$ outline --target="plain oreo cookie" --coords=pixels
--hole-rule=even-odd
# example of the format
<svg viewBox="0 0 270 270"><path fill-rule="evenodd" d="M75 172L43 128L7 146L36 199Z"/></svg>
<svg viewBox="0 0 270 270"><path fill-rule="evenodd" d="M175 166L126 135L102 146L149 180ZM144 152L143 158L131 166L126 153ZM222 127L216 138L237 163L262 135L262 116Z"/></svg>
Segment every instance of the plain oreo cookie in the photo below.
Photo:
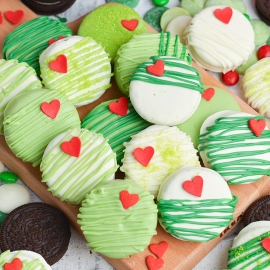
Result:
<svg viewBox="0 0 270 270"><path fill-rule="evenodd" d="M73 3L77 0L61 0L63 1L55 0L41 0L37 1L31 0L22 0L23 3L36 13L42 15L53 15L58 14L63 12L73 5Z"/></svg>
<svg viewBox="0 0 270 270"><path fill-rule="evenodd" d="M260 221L270 221L270 195L267 195L257 200L250 205L247 209L244 215L244 226L246 226L251 223L253 222Z"/></svg>
<svg viewBox="0 0 270 270"><path fill-rule="evenodd" d="M258 12L258 14L262 21L263 21L267 24L270 25L270 1L268 0L256 0L255 2L256 8Z"/></svg>
<svg viewBox="0 0 270 270"><path fill-rule="evenodd" d="M25 204L13 210L6 218L0 230L0 245L2 252L9 250L13 251L18 250L27 250L36 252L43 256L48 264L52 265L62 258L66 251L67 251L71 235L69 223L65 215L58 209L48 204L40 202Z"/></svg>

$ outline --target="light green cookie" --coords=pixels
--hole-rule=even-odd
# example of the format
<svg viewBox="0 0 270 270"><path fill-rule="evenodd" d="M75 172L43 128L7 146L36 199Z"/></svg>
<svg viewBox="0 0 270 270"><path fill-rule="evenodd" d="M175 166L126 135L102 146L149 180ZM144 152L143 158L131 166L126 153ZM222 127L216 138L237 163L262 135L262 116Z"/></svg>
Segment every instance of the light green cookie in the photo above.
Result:
<svg viewBox="0 0 270 270"><path fill-rule="evenodd" d="M251 19L250 22L252 26L254 31L255 39L254 41L256 46L260 46L266 43L270 35L269 28L267 24L266 24L262 21L258 19Z"/></svg>
<svg viewBox="0 0 270 270"><path fill-rule="evenodd" d="M198 108L192 116L188 120L181 124L177 126L180 130L188 134L191 138L193 142L195 148L198 148L198 137L200 134L200 130L201 126L206 119L211 115L217 112L225 110L241 111L239 105L236 101L231 94L219 88L211 86L204 86L204 89L214 88L215 92L213 97L208 101L202 98Z"/></svg>
<svg viewBox="0 0 270 270"><path fill-rule="evenodd" d="M204 8L204 4L205 0L181 0L180 5L183 9L187 10L187 11L191 17L192 15L192 17Z"/></svg>
<svg viewBox="0 0 270 270"><path fill-rule="evenodd" d="M245 3L241 0L206 0L204 5L204 9L205 8L212 6L217 6L219 5L228 6L236 9L242 13L246 13L246 7Z"/></svg>
<svg viewBox="0 0 270 270"><path fill-rule="evenodd" d="M240 0L235 0L231 1L233 2L233 8L237 9L239 11L244 14L245 13L247 12L247 9L245 4L244 1Z"/></svg>
<svg viewBox="0 0 270 270"><path fill-rule="evenodd" d="M239 74L244 75L244 74L247 69L258 61L257 51L255 50L254 50L246 63L241 65L237 68L236 69L236 70Z"/></svg>
<svg viewBox="0 0 270 270"><path fill-rule="evenodd" d="M144 19L147 23L153 27L156 31L161 32L162 29L161 28L160 24L161 18L165 11L169 9L166 7L154 7L145 14Z"/></svg>
<svg viewBox="0 0 270 270"><path fill-rule="evenodd" d="M118 4L109 4L107 5L103 5L95 9L86 16L83 20L79 27L78 31L78 35L86 37L91 37L99 43L100 43L105 50L113 61L117 51L121 45L126 43L132 38L134 34L139 34L147 31L147 27L145 23L138 13L129 7L124 5Z"/></svg>

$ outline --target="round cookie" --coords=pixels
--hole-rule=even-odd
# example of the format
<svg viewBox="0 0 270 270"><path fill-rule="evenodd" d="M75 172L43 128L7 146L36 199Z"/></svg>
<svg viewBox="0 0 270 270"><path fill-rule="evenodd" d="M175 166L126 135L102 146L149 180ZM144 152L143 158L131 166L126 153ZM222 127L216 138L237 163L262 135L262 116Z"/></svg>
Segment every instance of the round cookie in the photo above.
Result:
<svg viewBox="0 0 270 270"><path fill-rule="evenodd" d="M269 256L269 247L270 223L269 221L258 221L250 224L241 230L238 235L234 239L232 247L228 253L228 269L236 270L241 269L249 270L260 269L270 269Z"/></svg>
<svg viewBox="0 0 270 270"><path fill-rule="evenodd" d="M261 114L269 118L270 116L270 81L268 77L270 65L270 58L267 57L260 60L256 63L248 68L245 72L245 74L242 79L243 89L245 97L247 100L249 105Z"/></svg>
<svg viewBox="0 0 270 270"><path fill-rule="evenodd" d="M201 128L199 139L199 146L198 150L205 166L217 171L229 184L248 184L259 180L265 175L270 175L270 153L268 150L270 146L270 132L266 126L265 120L263 116L254 116L243 112L223 111L214 114L206 119Z"/></svg>
<svg viewBox="0 0 270 270"><path fill-rule="evenodd" d="M138 13L129 7L124 5L113 3L114 4L102 5L95 9L86 16L81 23L78 30L78 35L86 37L92 37L95 41L99 43L109 55L109 56L113 61L117 51L121 45L126 43L132 38L134 34L138 34L142 33L147 32L147 27L145 23Z"/></svg>
<svg viewBox="0 0 270 270"><path fill-rule="evenodd" d="M158 57L152 57L147 61L139 65L135 70L130 80L130 98L133 105L138 114L147 121L155 124L166 125L170 126L180 124L189 118L196 110L200 102L203 89L201 79L198 70L194 68L184 61L175 57L165 56Z"/></svg>
<svg viewBox="0 0 270 270"><path fill-rule="evenodd" d="M65 215L58 209L46 203L38 202L40 203L31 203L20 206L11 212L4 221L0 231L0 245L2 251L11 250L11 251L22 250L27 250L35 252L41 255L49 265L52 265L62 258L66 251L67 251L71 235L69 223Z"/></svg>
<svg viewBox="0 0 270 270"><path fill-rule="evenodd" d="M138 65L148 60L152 56L156 55L163 56L174 56L180 59L182 59L190 63L191 59L189 56L185 46L180 43L178 35L173 38L169 32L166 33L162 32L160 33L147 33L136 35L127 43L122 45L118 51L115 59L115 63L114 67L115 77L117 84L119 88L125 95L129 95L130 78L134 72Z"/></svg>
<svg viewBox="0 0 270 270"><path fill-rule="evenodd" d="M217 87L209 86L204 86L204 91L200 103L198 107L191 117L184 122L176 126L181 130L190 136L194 145L197 150L198 147L198 137L200 134L200 129L204 121L211 115L217 112L225 110L241 111L240 106L232 95L226 91Z"/></svg>
<svg viewBox="0 0 270 270"><path fill-rule="evenodd" d="M255 0L255 4L258 14L262 21L263 21L268 25L270 25L270 11L269 13L270 4L268 0Z"/></svg>
<svg viewBox="0 0 270 270"><path fill-rule="evenodd" d="M86 129L95 131L97 133L101 133L108 142L112 149L116 154L117 163L120 164L122 159L124 155L124 147L123 143L130 141L132 136L146 128L151 125L139 116L132 105L129 99L124 97L122 97L117 100L112 100L104 102L99 105L92 110L83 120L81 127Z"/></svg>
<svg viewBox="0 0 270 270"><path fill-rule="evenodd" d="M110 62L108 56L100 45L91 38L89 37L72 36L67 38L62 39L54 43L43 52L40 57L40 65L42 81L46 88L51 89L57 89L62 93L66 95L69 100L77 107L88 104L96 100L111 86L110 79L112 75Z"/></svg>
<svg viewBox="0 0 270 270"><path fill-rule="evenodd" d="M42 85L36 74L35 70L26 63L20 63L16 60L7 60L1 59L0 62L0 133L3 133L3 126L4 110L8 101L16 95L23 92L33 89L41 88Z"/></svg>
<svg viewBox="0 0 270 270"><path fill-rule="evenodd" d="M144 20L158 32L160 32L162 30L160 24L161 18L164 13L168 10L168 8L163 6L157 6L159 7L154 7L147 12L144 17Z"/></svg>
<svg viewBox="0 0 270 270"><path fill-rule="evenodd" d="M40 69L38 60L39 56L49 45L49 41L57 39L60 37L64 36L64 37L72 35L72 31L64 24L56 20L54 20L44 16L41 16L25 23L16 28L16 29L6 36L3 47L3 57L8 60L11 59L16 59L20 62L25 62L35 69L38 76L40 73Z"/></svg>
<svg viewBox="0 0 270 270"><path fill-rule="evenodd" d="M236 9L224 6L211 6L200 11L192 20L190 25L184 30L183 38L188 49L193 59L197 64L205 69L216 72L221 72L225 73L234 69L246 62L253 51L255 47L254 42L254 32L252 26L245 16Z"/></svg>
<svg viewBox="0 0 270 270"><path fill-rule="evenodd" d="M152 236L156 234L157 216L157 207L153 199L154 197L142 188L130 180L117 180L111 181L97 187L90 192L82 203L78 217L78 222L87 241L87 245L91 247L91 252L98 252L110 258L125 258L137 253L142 252L149 244Z"/></svg>
<svg viewBox="0 0 270 270"><path fill-rule="evenodd" d="M197 14L197 13L203 9L204 4L205 0L181 0L180 6L188 12L192 17Z"/></svg>
<svg viewBox="0 0 270 270"><path fill-rule="evenodd" d="M192 143L190 137L176 127L172 127L156 125L153 125L149 127L133 136L130 142L124 144L125 148L124 153L123 164L119 169L124 172L127 178L135 182L155 196L157 196L160 184L166 179L166 177L179 168L187 165L192 166L200 166L197 155L197 152Z"/></svg>
<svg viewBox="0 0 270 270"><path fill-rule="evenodd" d="M48 185L48 191L52 191L53 195L59 197L61 201L65 200L73 204L80 204L84 198L86 194L90 192L94 187L103 183L108 180L114 179L114 175L118 167L116 161L116 155L112 150L107 142L102 135L86 129L75 128L59 135L52 140L48 145L44 153L40 167L42 174L42 181Z"/></svg>
<svg viewBox="0 0 270 270"><path fill-rule="evenodd" d="M161 184L157 199L157 203L159 212L159 219L160 223L165 230L173 236L181 240L199 242L206 242L217 237L229 225L233 218L234 210L238 201L237 197L232 194L227 184L219 174L212 170L201 167L184 167L174 172Z"/></svg>
<svg viewBox="0 0 270 270"><path fill-rule="evenodd" d="M41 255L35 252L27 250L23 250L15 251L10 252L10 250L7 250L1 254L0 257L0 269L8 269L35 270L51 270L51 268L44 259ZM13 265L21 265L21 268L4 268L8 266L12 267L11 266L13 262Z"/></svg>
<svg viewBox="0 0 270 270"><path fill-rule="evenodd" d="M4 131L6 142L15 155L24 161L33 163L33 166L37 166L41 161L42 156L47 145L53 138L67 130L74 127L80 127L80 119L75 107L72 104L65 96L56 91L51 91L44 89L35 89L15 96L15 97L10 100L5 109L4 116Z"/></svg>

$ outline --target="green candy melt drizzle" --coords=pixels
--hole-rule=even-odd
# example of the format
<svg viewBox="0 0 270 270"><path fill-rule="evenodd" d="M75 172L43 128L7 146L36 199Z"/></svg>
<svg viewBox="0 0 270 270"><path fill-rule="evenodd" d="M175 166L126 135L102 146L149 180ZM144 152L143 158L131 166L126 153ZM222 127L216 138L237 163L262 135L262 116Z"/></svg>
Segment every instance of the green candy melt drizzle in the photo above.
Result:
<svg viewBox="0 0 270 270"><path fill-rule="evenodd" d="M160 213L159 218L162 224L168 232L177 238L190 241L206 242L218 236L219 232L212 231L215 229L227 227L233 218L233 213L238 200L238 199L234 194L232 199L218 199L198 200L194 201L188 200L158 200L157 204ZM200 226L199 228L192 228L191 226L181 227L182 228L176 226L183 224L192 224Z"/></svg>

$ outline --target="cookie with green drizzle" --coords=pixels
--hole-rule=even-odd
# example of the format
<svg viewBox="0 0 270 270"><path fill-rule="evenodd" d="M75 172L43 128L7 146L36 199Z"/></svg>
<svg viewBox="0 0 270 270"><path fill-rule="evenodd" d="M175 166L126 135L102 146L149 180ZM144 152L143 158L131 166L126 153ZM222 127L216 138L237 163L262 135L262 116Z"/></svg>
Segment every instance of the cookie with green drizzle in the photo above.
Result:
<svg viewBox="0 0 270 270"><path fill-rule="evenodd" d="M162 33L145 33L138 35L134 35L132 39L127 43L122 45L118 51L116 55L114 69L116 81L119 88L124 94L129 95L130 78L134 72L137 66L146 61L152 56L173 56L177 58L182 59L190 63L192 58L188 55L188 51L185 46L180 43L178 35L174 36L171 36L170 32Z"/></svg>
<svg viewBox="0 0 270 270"><path fill-rule="evenodd" d="M184 60L171 56L153 56L147 61L139 65L135 70L130 79L130 98L133 105L138 114L147 121L155 124L172 126L182 123L192 116L199 105L204 88L203 88L199 72L197 70Z"/></svg>
<svg viewBox="0 0 270 270"><path fill-rule="evenodd" d="M203 167L184 167L174 172L162 183L158 195L157 202L159 213L159 219L160 223L165 230L173 236L182 240L198 242L206 242L217 237L232 221L234 210L238 201L237 197L232 195L228 185L220 175L214 171Z"/></svg>
<svg viewBox="0 0 270 270"><path fill-rule="evenodd" d="M132 136L146 128L151 125L151 124L146 121L139 116L132 105L128 98L123 97L119 99L107 101L102 103L93 109L83 120L81 127L90 130L100 133L107 139L113 151L116 153L117 163L120 165L124 155L124 147L123 142L130 142ZM123 115L119 114L121 110L123 110ZM111 105L115 105L112 110Z"/></svg>
<svg viewBox="0 0 270 270"><path fill-rule="evenodd" d="M240 231L240 232L235 238L232 247L228 253L228 269L235 270L239 269L252 270L263 270L270 269L270 261L269 257L270 249L270 221L257 221L251 223Z"/></svg>
<svg viewBox="0 0 270 270"><path fill-rule="evenodd" d="M201 128L199 139L199 146L198 150L205 166L217 171L229 184L245 184L254 182L260 180L265 175L270 175L270 154L269 150L270 146L270 132L266 126L266 119L262 116L255 116L243 112L223 111L214 114L206 119Z"/></svg>
<svg viewBox="0 0 270 270"><path fill-rule="evenodd" d="M25 62L35 69L38 75L40 74L39 60L39 56L49 45L49 41L53 39L57 39L62 36L66 37L72 35L72 31L63 23L57 20L54 20L45 16L41 16L25 23L16 28L16 29L6 36L3 47L3 57L8 60L11 59L16 59L20 62Z"/></svg>
<svg viewBox="0 0 270 270"><path fill-rule="evenodd" d="M61 201L65 200L73 204L80 204L87 193L89 193L92 189L108 180L114 179L114 175L118 167L116 161L116 155L102 135L86 129L75 128L61 134L53 139L48 145L44 153L40 167L42 174L42 181L48 185L48 191L52 191L53 195L59 197Z"/></svg>
<svg viewBox="0 0 270 270"><path fill-rule="evenodd" d="M77 107L88 104L96 100L111 86L110 81L111 75L112 77L110 60L101 45L89 37L72 36L67 38L61 39L54 43L43 52L40 57L40 65L42 81L46 88L51 89L57 89L62 93L66 95L69 100Z"/></svg>
<svg viewBox="0 0 270 270"><path fill-rule="evenodd" d="M51 270L50 266L41 255L35 252L26 250L14 251L10 252L10 250L7 250L0 255L0 269L5 269L26 270Z"/></svg>
<svg viewBox="0 0 270 270"><path fill-rule="evenodd" d="M42 85L36 74L35 70L26 63L20 63L16 60L7 60L1 59L0 62L0 133L4 133L3 128L4 110L9 100L18 94L33 89L42 88Z"/></svg>
<svg viewBox="0 0 270 270"><path fill-rule="evenodd" d="M86 195L79 210L78 218L78 222L87 241L87 245L90 246L92 251L100 253L111 258L125 258L137 253L142 252L149 244L152 236L156 234L157 216L157 207L154 201L154 197L150 193L146 191L131 180L126 179L124 180L118 180L110 181L93 189L90 193Z"/></svg>

